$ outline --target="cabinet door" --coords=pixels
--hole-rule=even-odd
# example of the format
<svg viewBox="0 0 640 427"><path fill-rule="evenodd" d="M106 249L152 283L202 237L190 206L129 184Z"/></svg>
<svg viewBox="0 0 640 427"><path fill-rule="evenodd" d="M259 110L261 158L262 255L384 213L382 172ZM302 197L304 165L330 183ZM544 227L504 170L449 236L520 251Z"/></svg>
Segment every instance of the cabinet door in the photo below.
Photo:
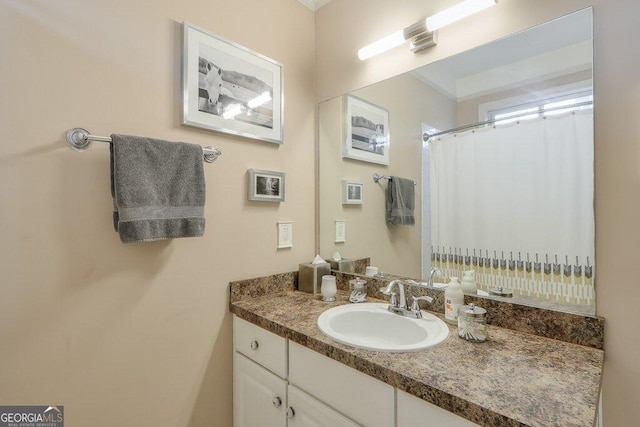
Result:
<svg viewBox="0 0 640 427"><path fill-rule="evenodd" d="M293 386L289 385L288 390L288 407L287 409L288 427L355 427L360 426L319 401Z"/></svg>
<svg viewBox="0 0 640 427"><path fill-rule="evenodd" d="M234 427L286 427L286 391L287 382L255 363L238 352L234 352L233 377L233 409Z"/></svg>
<svg viewBox="0 0 640 427"><path fill-rule="evenodd" d="M412 427L416 426L427 427L478 427L478 425L419 398L409 394L401 390L397 390L397 427Z"/></svg>

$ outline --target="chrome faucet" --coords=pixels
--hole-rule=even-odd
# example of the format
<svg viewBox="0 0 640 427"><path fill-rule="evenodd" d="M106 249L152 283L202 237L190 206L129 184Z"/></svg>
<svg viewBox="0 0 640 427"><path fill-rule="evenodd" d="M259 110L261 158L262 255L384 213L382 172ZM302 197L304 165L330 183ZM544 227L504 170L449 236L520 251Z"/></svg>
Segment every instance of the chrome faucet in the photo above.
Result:
<svg viewBox="0 0 640 427"><path fill-rule="evenodd" d="M391 296L388 310L396 314L414 318L422 318L422 314L420 310L419 301L423 300L432 303L434 298L427 296L416 297L411 293L412 301L411 309L408 309L407 299L405 296L405 285L423 287L425 286L413 280L406 280L394 279L385 287L380 289L381 293ZM396 293L392 291L394 286L398 287L400 300L398 301L396 297Z"/></svg>
<svg viewBox="0 0 640 427"><path fill-rule="evenodd" d="M380 288L380 292L386 295L391 295L391 302L390 307L393 306L402 309L407 309L407 303L405 298L404 281L397 279L390 281L386 287ZM396 299L396 294L392 290L394 285L398 287L400 299L399 303Z"/></svg>
<svg viewBox="0 0 640 427"><path fill-rule="evenodd" d="M433 287L433 279L435 275L438 275L440 277L444 277L444 276L441 270L437 268L433 268L430 272L429 278L428 281L428 285L431 287Z"/></svg>

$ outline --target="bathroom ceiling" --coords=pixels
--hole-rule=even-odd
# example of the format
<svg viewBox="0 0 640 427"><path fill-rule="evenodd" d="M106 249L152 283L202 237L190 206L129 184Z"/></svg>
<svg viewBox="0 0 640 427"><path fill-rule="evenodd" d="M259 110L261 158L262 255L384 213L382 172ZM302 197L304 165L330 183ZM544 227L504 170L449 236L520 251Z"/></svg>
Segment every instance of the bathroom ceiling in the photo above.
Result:
<svg viewBox="0 0 640 427"><path fill-rule="evenodd" d="M561 75L590 68L592 59L591 15L576 13L563 17L468 51L463 55L457 55L415 70L413 74L422 80L438 88L451 98L459 101L485 93L500 89L503 85L521 83ZM531 75L532 69L537 75Z"/></svg>
<svg viewBox="0 0 640 427"><path fill-rule="evenodd" d="M297 0L301 3L310 9L314 11L318 9L328 3L331 0Z"/></svg>

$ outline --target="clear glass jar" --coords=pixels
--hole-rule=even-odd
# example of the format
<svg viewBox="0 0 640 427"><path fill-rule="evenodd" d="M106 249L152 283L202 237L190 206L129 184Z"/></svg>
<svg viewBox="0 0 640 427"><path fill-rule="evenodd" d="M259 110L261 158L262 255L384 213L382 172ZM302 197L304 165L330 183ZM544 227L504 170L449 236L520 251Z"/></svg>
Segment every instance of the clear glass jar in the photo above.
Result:
<svg viewBox="0 0 640 427"><path fill-rule="evenodd" d="M357 279L349 281L350 287L350 295L349 300L353 303L360 303L366 301L366 289L365 287L366 281L360 280L360 278L355 278Z"/></svg>
<svg viewBox="0 0 640 427"><path fill-rule="evenodd" d="M477 343L486 341L487 337L486 315L487 311L485 309L476 306L472 303L459 307L458 314L458 336L468 341Z"/></svg>

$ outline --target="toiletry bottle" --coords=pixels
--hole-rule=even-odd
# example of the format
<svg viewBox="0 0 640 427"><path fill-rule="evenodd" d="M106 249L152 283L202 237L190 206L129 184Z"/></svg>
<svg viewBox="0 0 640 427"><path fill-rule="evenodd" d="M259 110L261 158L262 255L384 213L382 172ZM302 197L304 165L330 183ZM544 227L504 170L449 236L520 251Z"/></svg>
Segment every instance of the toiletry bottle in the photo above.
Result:
<svg viewBox="0 0 640 427"><path fill-rule="evenodd" d="M445 293L445 320L450 323L457 324L458 320L458 310L464 303L464 294L460 285L457 277L451 277Z"/></svg>
<svg viewBox="0 0 640 427"><path fill-rule="evenodd" d="M469 294L477 294L477 288L475 280L475 270L466 270L464 274L463 278L461 282L461 287L463 292Z"/></svg>

